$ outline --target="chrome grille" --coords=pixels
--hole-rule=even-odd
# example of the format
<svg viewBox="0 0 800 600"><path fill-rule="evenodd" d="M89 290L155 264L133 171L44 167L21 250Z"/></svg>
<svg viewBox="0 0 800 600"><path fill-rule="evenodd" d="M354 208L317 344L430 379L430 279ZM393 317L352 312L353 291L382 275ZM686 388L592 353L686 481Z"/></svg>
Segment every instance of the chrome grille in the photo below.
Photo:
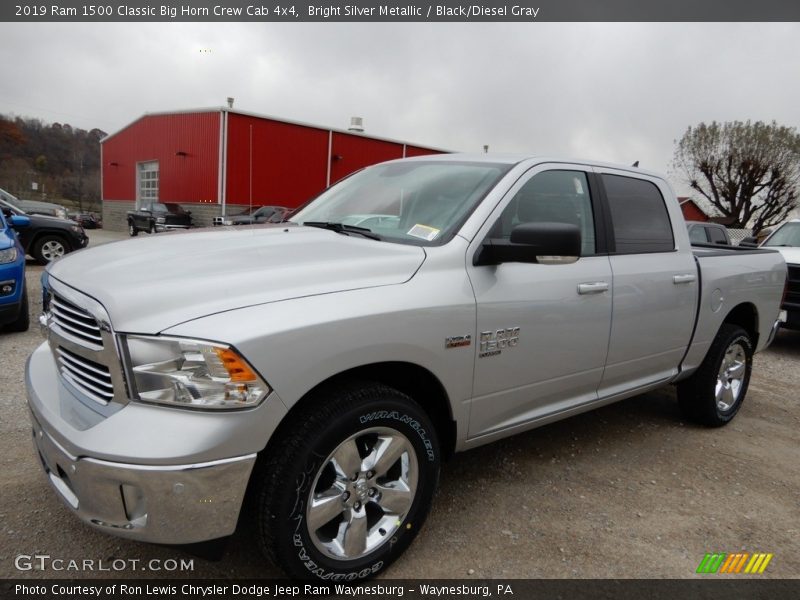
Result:
<svg viewBox="0 0 800 600"><path fill-rule="evenodd" d="M85 310L80 308L58 295L53 294L49 304L54 324L79 339L101 347L103 346L103 339L98 321Z"/></svg>
<svg viewBox="0 0 800 600"><path fill-rule="evenodd" d="M114 398L114 388L110 371L107 367L72 352L60 346L56 348L59 369L64 379L81 392L97 402L105 405Z"/></svg>

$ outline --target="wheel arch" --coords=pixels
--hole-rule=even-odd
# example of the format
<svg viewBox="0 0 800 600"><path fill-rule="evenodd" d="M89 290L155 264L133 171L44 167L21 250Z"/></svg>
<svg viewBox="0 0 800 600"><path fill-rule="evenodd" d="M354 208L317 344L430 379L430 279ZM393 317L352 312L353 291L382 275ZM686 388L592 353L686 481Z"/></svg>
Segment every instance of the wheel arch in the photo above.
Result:
<svg viewBox="0 0 800 600"><path fill-rule="evenodd" d="M728 324L736 325L741 327L747 332L751 339L755 349L758 345L759 331L758 311L755 305L749 302L743 302L734 307L726 316L721 325Z"/></svg>
<svg viewBox="0 0 800 600"><path fill-rule="evenodd" d="M269 450L272 440L280 439L280 430L291 425L294 415L304 410L320 391L350 381L366 381L380 383L393 388L411 397L429 416L435 427L443 457L449 457L454 453L457 436L457 426L452 413L449 397L442 383L431 371L417 364L406 362L380 362L355 367L333 375L317 384L293 405L283 419L265 447L265 451Z"/></svg>

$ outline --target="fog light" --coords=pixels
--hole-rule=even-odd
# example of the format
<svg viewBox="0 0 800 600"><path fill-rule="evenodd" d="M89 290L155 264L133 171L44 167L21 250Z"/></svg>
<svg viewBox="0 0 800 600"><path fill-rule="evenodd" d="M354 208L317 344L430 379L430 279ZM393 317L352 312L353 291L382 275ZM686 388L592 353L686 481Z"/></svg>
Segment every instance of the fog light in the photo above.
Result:
<svg viewBox="0 0 800 600"><path fill-rule="evenodd" d="M4 296L13 294L15 289L15 282L3 282L0 286L0 296Z"/></svg>

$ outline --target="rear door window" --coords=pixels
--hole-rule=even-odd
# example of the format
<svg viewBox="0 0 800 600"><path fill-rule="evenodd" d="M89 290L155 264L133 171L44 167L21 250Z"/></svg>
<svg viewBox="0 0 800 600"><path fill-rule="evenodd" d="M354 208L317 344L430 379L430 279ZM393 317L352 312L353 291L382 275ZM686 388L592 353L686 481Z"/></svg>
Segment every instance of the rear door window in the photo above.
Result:
<svg viewBox="0 0 800 600"><path fill-rule="evenodd" d="M605 188L612 220L617 254L664 252L674 251L674 242L671 224L663 197L656 185L649 181L631 177L603 174L602 179Z"/></svg>

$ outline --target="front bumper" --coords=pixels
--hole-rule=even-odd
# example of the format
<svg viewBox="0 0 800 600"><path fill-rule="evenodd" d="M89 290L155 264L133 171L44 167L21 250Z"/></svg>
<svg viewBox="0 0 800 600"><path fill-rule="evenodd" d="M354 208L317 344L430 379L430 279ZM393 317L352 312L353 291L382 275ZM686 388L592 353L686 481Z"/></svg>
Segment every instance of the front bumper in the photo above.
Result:
<svg viewBox="0 0 800 600"><path fill-rule="evenodd" d="M234 532L248 479L255 460L255 454L206 463L170 466L137 465L116 463L85 457L72 456L43 429L35 415L31 412L32 430L35 447L49 482L63 501L84 522L112 534L153 543L186 544L224 537Z"/></svg>
<svg viewBox="0 0 800 600"><path fill-rule="evenodd" d="M157 232L162 232L176 230L181 230L188 229L191 227L188 225L181 225L165 223L156 223L155 227Z"/></svg>
<svg viewBox="0 0 800 600"><path fill-rule="evenodd" d="M27 392L35 448L49 482L66 505L83 521L108 533L147 542L175 544L188 544L224 537L234 532L255 458L287 411L278 396L270 396L255 410L214 413L166 408L131 402L111 413L101 414L80 400L61 380L52 354L45 342L30 356L26 371Z"/></svg>

